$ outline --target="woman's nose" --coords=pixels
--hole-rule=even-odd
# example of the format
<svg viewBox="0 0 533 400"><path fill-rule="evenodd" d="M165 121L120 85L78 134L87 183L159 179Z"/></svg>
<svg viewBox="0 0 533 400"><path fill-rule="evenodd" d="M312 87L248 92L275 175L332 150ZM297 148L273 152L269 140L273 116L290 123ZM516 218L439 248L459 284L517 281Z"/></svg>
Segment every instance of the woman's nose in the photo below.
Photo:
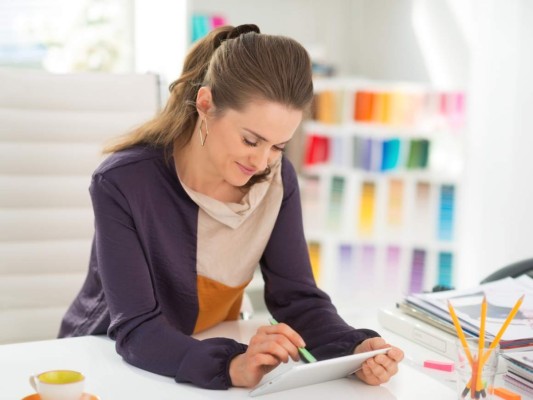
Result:
<svg viewBox="0 0 533 400"><path fill-rule="evenodd" d="M259 148L254 153L251 157L251 162L255 168L259 171L265 170L268 166L270 153L270 149L266 148L267 149Z"/></svg>

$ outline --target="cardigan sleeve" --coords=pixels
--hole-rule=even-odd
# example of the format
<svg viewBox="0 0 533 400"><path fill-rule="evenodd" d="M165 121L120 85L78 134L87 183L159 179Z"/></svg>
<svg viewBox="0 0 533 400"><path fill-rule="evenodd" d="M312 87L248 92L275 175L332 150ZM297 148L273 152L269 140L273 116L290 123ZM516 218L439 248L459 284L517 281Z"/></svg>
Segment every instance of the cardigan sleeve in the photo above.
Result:
<svg viewBox="0 0 533 400"><path fill-rule="evenodd" d="M107 179L101 174L96 174L93 178L90 190L95 214L95 241L99 272L111 320L107 335L116 341L116 350L128 363L154 373L174 377L177 382L189 382L201 387L212 389L225 389L231 386L229 374L229 363L233 357L246 351L246 346L228 338L216 338L199 341L180 331L179 327L170 325L160 307L154 288L152 275L141 245L128 201L116 184ZM178 311L181 304L175 304Z"/></svg>
<svg viewBox="0 0 533 400"><path fill-rule="evenodd" d="M265 283L265 301L268 309L277 320L288 324L303 337L309 350L319 359L326 359L351 354L356 346L367 338L379 336L376 332L368 329L355 329L347 324L338 314L328 295L317 287L312 273L307 244L304 236L300 198L296 174L291 164L284 159L282 173L284 194L279 214L270 239L261 260L261 268Z"/></svg>

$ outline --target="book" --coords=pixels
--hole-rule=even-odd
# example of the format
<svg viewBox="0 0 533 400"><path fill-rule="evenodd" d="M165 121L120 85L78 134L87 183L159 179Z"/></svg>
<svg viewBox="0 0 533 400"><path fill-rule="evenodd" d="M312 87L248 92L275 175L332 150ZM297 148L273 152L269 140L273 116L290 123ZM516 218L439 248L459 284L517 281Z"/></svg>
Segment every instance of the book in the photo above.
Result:
<svg viewBox="0 0 533 400"><path fill-rule="evenodd" d="M446 321L439 317L434 315L415 305L405 302L401 302L397 304L398 309L405 314L406 314L440 330L450 335L456 336L456 332L453 326ZM473 337L469 332L465 332L466 337Z"/></svg>
<svg viewBox="0 0 533 400"><path fill-rule="evenodd" d="M529 394L533 394L533 353L530 351L523 351L519 352L505 353L503 356L507 363L507 372L504 378L505 381L528 392Z"/></svg>
<svg viewBox="0 0 533 400"><path fill-rule="evenodd" d="M455 331L452 326L450 331L442 330L439 325L434 325L406 313L402 306L398 304L396 309L382 308L378 310L378 322L385 328L409 340L452 360L455 360L457 356L457 339ZM498 364L498 373L505 373L507 370L506 363L501 361Z"/></svg>
<svg viewBox="0 0 533 400"><path fill-rule="evenodd" d="M479 336L480 308L483 296L487 296L488 308L485 334L486 340L490 343L495 338L510 311L517 300L521 295L525 294L524 303L503 335L500 344L500 349L504 351L524 349L533 349L533 325L529 322L533 312L533 281L528 275L523 275L515 279L509 278L483 284L470 289L452 290L430 293L415 293L406 297L405 302L419 311L419 316L425 316L431 315L432 319L451 326L453 325L448 309L447 302L450 301L456 311L460 324L465 333L477 337Z"/></svg>
<svg viewBox="0 0 533 400"><path fill-rule="evenodd" d="M455 333L446 332L415 317L405 314L401 308L396 309L389 309L383 308L378 310L378 320L381 326L393 332L425 347L449 358L454 359L456 352Z"/></svg>

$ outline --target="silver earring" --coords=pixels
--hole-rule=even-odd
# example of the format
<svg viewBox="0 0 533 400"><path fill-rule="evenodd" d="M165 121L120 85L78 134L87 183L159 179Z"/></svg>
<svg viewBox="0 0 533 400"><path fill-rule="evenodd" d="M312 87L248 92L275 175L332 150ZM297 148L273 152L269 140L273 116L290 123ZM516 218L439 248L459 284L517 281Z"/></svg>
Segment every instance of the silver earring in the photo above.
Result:
<svg viewBox="0 0 533 400"><path fill-rule="evenodd" d="M204 119L202 119L199 128L199 134L201 146L203 147L205 144L206 139L209 134L206 120ZM205 127L206 134L205 132L205 137L203 137L202 132L202 126L205 121L206 129Z"/></svg>

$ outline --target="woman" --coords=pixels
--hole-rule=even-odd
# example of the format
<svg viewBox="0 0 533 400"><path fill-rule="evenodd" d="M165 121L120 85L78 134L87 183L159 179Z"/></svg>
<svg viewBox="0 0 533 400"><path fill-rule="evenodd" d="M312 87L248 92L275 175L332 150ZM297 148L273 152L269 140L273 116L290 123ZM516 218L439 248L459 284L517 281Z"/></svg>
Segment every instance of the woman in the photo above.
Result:
<svg viewBox="0 0 533 400"><path fill-rule="evenodd" d="M297 347L305 346L320 360L388 346L374 331L349 327L338 315L328 296L316 287L311 271L306 242L303 234L297 177L289 161L281 156L313 97L310 61L303 47L291 39L260 34L256 25L219 28L197 43L188 54L181 77L171 85L169 101L162 113L107 150L112 153L94 173L90 190L95 214L95 234L87 280L62 321L60 337L107 333L116 343L117 352L129 363L147 370L206 388L223 389L233 386L252 387L269 371L290 358L299 360ZM223 321L237 319L244 290L259 262L265 282L265 298L268 309L281 324L261 327L247 346L225 337L199 341L189 336ZM395 374L404 353L394 347L389 353L369 359L357 375L368 384L379 384Z"/></svg>

